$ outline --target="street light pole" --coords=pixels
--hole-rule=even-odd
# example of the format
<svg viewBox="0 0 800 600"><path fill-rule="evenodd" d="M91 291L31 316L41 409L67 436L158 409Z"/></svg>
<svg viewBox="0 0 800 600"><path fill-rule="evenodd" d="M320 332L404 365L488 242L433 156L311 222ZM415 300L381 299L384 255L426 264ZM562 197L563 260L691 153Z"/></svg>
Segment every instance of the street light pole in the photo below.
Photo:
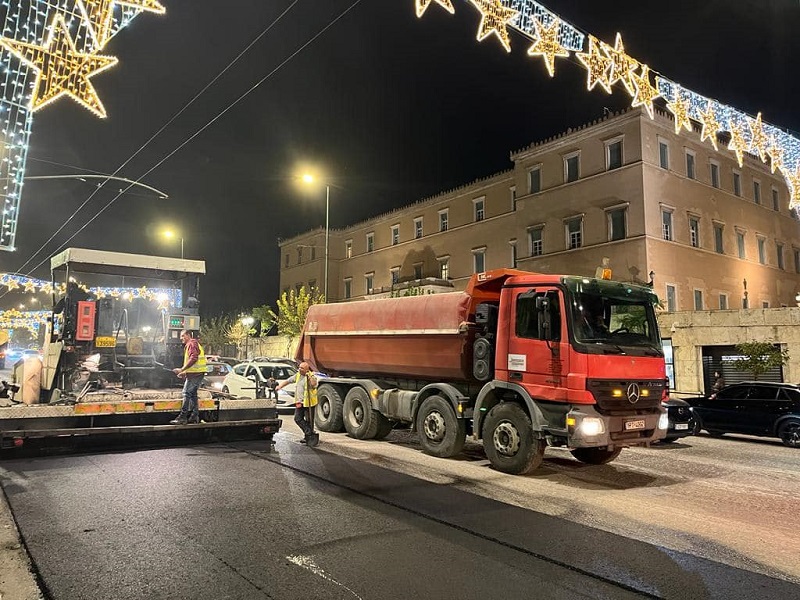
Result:
<svg viewBox="0 0 800 600"><path fill-rule="evenodd" d="M184 259L184 239L185 238L181 237L181 259Z"/></svg>
<svg viewBox="0 0 800 600"><path fill-rule="evenodd" d="M326 184L326 213L325 246L324 284L325 303L329 302L328 293L328 274L329 252L329 223L330 189L330 185Z"/></svg>

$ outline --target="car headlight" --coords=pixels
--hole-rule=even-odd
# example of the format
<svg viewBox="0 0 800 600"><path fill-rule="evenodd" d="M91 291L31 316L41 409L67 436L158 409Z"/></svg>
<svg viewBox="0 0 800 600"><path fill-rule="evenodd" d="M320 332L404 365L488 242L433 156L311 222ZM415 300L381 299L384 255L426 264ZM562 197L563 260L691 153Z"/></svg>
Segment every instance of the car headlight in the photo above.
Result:
<svg viewBox="0 0 800 600"><path fill-rule="evenodd" d="M669 418L667 413L664 413L660 415L658 423L658 428L662 430L667 430L669 426Z"/></svg>
<svg viewBox="0 0 800 600"><path fill-rule="evenodd" d="M580 427L580 431L583 436L587 437L599 435L605 432L605 427L602 419L594 417L588 417L581 420Z"/></svg>

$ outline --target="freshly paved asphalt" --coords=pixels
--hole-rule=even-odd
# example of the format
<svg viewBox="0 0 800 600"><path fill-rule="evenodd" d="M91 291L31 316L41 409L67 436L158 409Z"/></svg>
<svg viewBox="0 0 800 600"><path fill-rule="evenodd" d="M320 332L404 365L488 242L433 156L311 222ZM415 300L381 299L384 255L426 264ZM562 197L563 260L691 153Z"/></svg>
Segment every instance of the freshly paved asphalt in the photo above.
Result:
<svg viewBox="0 0 800 600"><path fill-rule="evenodd" d="M799 586L481 497L445 485L430 483L361 461L302 446L290 434L279 434L275 451L266 453L263 441L169 449L11 460L0 462L0 480L49 598L68 599L313 598L335 599L454 598L736 598L759 599L800 597Z"/></svg>

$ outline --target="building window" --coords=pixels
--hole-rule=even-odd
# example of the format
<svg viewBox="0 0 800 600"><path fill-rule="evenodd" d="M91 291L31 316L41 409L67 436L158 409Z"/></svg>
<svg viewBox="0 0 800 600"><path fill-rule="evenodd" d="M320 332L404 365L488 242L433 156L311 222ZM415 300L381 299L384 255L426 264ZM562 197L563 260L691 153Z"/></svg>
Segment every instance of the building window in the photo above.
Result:
<svg viewBox="0 0 800 600"><path fill-rule="evenodd" d="M302 250L303 250L302 246L297 248L297 263L300 264L302 263Z"/></svg>
<svg viewBox="0 0 800 600"><path fill-rule="evenodd" d="M510 262L510 268L517 268L518 264L517 248L517 244L516 240L509 241L511 253Z"/></svg>
<svg viewBox="0 0 800 600"><path fill-rule="evenodd" d="M310 279L308 283L309 291L313 293L316 289L317 288L317 284L316 279Z"/></svg>
<svg viewBox="0 0 800 600"><path fill-rule="evenodd" d="M485 271L485 255L486 251L485 247L480 249L474 250L472 251L473 257L474 269L474 273L481 273Z"/></svg>
<svg viewBox="0 0 800 600"><path fill-rule="evenodd" d="M675 312L677 310L676 297L676 286L668 284L666 286L666 297L667 311L671 312Z"/></svg>
<svg viewBox="0 0 800 600"><path fill-rule="evenodd" d="M303 286L301 283L296 283L295 286L295 294L298 295L299 295Z"/></svg>
<svg viewBox="0 0 800 600"><path fill-rule="evenodd" d="M773 188L772 187L771 193L772 191L772 198L773 210L778 211L779 211L780 204L779 199L779 193L777 189Z"/></svg>
<svg viewBox="0 0 800 600"><path fill-rule="evenodd" d="M673 239L672 214L671 210L662 209L662 236L664 240L668 241L672 241Z"/></svg>
<svg viewBox="0 0 800 600"><path fill-rule="evenodd" d="M606 169L611 170L616 169L621 167L623 163L623 145L621 139L616 139L605 143L606 157Z"/></svg>
<svg viewBox="0 0 800 600"><path fill-rule="evenodd" d="M719 293L719 309L722 310L727 310L728 308L728 298L727 294L725 294L721 293L720 295Z"/></svg>
<svg viewBox="0 0 800 600"><path fill-rule="evenodd" d="M742 193L741 180L741 174L737 171L733 171L733 190L735 195L741 197Z"/></svg>
<svg viewBox="0 0 800 600"><path fill-rule="evenodd" d="M662 140L659 140L659 155L660 167L664 169L669 169L669 147L666 141Z"/></svg>
<svg viewBox="0 0 800 600"><path fill-rule="evenodd" d="M373 232L366 234L366 244L367 252L370 253L374 251L374 234Z"/></svg>
<svg viewBox="0 0 800 600"><path fill-rule="evenodd" d="M439 212L439 231L444 232L448 230L448 210L446 209Z"/></svg>
<svg viewBox="0 0 800 600"><path fill-rule="evenodd" d="M690 243L692 247L700 247L699 232L699 219L695 217L689 217Z"/></svg>
<svg viewBox="0 0 800 600"><path fill-rule="evenodd" d="M718 223L714 223L714 237L715 251L720 254L724 254L723 235L724 229L724 225Z"/></svg>
<svg viewBox="0 0 800 600"><path fill-rule="evenodd" d="M415 239L421 239L423 236L423 218L420 217L414 220L414 232Z"/></svg>
<svg viewBox="0 0 800 600"><path fill-rule="evenodd" d="M517 208L516 187L516 186L512 186L509 188L511 204L511 210L516 212Z"/></svg>
<svg viewBox="0 0 800 600"><path fill-rule="evenodd" d="M741 260L746 258L745 245L745 233L741 231L736 231L737 242L738 256Z"/></svg>
<svg viewBox="0 0 800 600"><path fill-rule="evenodd" d="M762 236L757 238L758 245L758 249L759 263L762 264L766 264L765 244L766 240Z"/></svg>
<svg viewBox="0 0 800 600"><path fill-rule="evenodd" d="M344 280L344 298L349 300L352 296L352 279L349 278Z"/></svg>
<svg viewBox="0 0 800 600"><path fill-rule="evenodd" d="M312 261L316 259L316 246L311 246L311 259Z"/></svg>
<svg viewBox="0 0 800 600"><path fill-rule="evenodd" d="M696 178L695 166L696 158L694 152L686 150L686 174L687 178L692 179Z"/></svg>
<svg viewBox="0 0 800 600"><path fill-rule="evenodd" d="M373 293L374 289L374 273L365 274L365 294L369 295Z"/></svg>
<svg viewBox="0 0 800 600"><path fill-rule="evenodd" d="M617 208L608 210L607 211L608 229L609 241L614 241L624 239L627 237L626 224L627 208Z"/></svg>
<svg viewBox="0 0 800 600"><path fill-rule="evenodd" d="M694 310L703 310L703 291L695 289L694 292Z"/></svg>
<svg viewBox="0 0 800 600"><path fill-rule="evenodd" d="M793 251L794 258L795 270L796 273L800 273L800 249L794 248Z"/></svg>
<svg viewBox="0 0 800 600"><path fill-rule="evenodd" d="M574 249L582 247L582 229L583 217L576 217L567 220L565 224L566 242L567 249Z"/></svg>
<svg viewBox="0 0 800 600"><path fill-rule="evenodd" d="M290 257L288 253L285 255L284 266L288 268L289 264Z"/></svg>
<svg viewBox="0 0 800 600"><path fill-rule="evenodd" d="M352 250L353 244L352 240L346 240L345 243L345 258L349 259L352 258Z"/></svg>
<svg viewBox="0 0 800 600"><path fill-rule="evenodd" d="M438 259L439 265L439 278L445 280L449 279L449 257L447 258L442 258Z"/></svg>
<svg viewBox="0 0 800 600"><path fill-rule="evenodd" d="M390 269L390 275L391 283L394 287L399 281L400 273L400 267L395 267Z"/></svg>
<svg viewBox="0 0 800 600"><path fill-rule="evenodd" d="M776 249L777 265L780 270L785 270L784 257L784 244L776 242Z"/></svg>
<svg viewBox="0 0 800 600"><path fill-rule="evenodd" d="M413 265L414 271L414 278L415 280L419 280L423 278L423 263L416 263Z"/></svg>
<svg viewBox="0 0 800 600"><path fill-rule="evenodd" d="M393 225L391 228L391 245L398 245L399 243L399 225Z"/></svg>
<svg viewBox="0 0 800 600"><path fill-rule="evenodd" d="M759 181L753 180L753 198L755 203L761 205L761 185Z"/></svg>
<svg viewBox="0 0 800 600"><path fill-rule="evenodd" d="M748 309L749 307L749 300L747 296L745 295L742 299L742 308L744 309Z"/></svg>
<svg viewBox="0 0 800 600"><path fill-rule="evenodd" d="M541 166L536 166L530 170L528 175L529 183L529 194L537 193L541 191Z"/></svg>
<svg viewBox="0 0 800 600"><path fill-rule="evenodd" d="M579 169L579 152L577 152L564 156L564 179L565 183L573 182L578 180L580 176Z"/></svg>
<svg viewBox="0 0 800 600"><path fill-rule="evenodd" d="M474 206L474 221L476 222L484 220L485 216L485 199L483 198L473 200Z"/></svg>
<svg viewBox="0 0 800 600"><path fill-rule="evenodd" d="M762 308L766 309L770 307L770 305L769 301L762 301Z"/></svg>
<svg viewBox="0 0 800 600"><path fill-rule="evenodd" d="M715 189L720 187L720 170L719 164L714 162L710 162L710 178L711 184Z"/></svg>
<svg viewBox="0 0 800 600"><path fill-rule="evenodd" d="M543 253L543 227L536 227L528 230L529 238L529 252L530 256L541 256Z"/></svg>

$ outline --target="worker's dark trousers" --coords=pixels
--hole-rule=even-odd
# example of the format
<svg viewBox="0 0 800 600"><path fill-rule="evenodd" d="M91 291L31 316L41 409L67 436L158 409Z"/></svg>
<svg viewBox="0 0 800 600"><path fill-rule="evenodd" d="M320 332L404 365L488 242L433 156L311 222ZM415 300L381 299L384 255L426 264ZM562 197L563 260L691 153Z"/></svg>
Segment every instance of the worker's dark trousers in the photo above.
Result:
<svg viewBox="0 0 800 600"><path fill-rule="evenodd" d="M180 413L180 417L192 420L198 420L198 390L203 379L203 375L201 372L200 376L187 376L183 388L183 401Z"/></svg>
<svg viewBox="0 0 800 600"><path fill-rule="evenodd" d="M312 429L307 418L309 410L307 407L295 407L294 420L303 432L307 438L313 433Z"/></svg>

